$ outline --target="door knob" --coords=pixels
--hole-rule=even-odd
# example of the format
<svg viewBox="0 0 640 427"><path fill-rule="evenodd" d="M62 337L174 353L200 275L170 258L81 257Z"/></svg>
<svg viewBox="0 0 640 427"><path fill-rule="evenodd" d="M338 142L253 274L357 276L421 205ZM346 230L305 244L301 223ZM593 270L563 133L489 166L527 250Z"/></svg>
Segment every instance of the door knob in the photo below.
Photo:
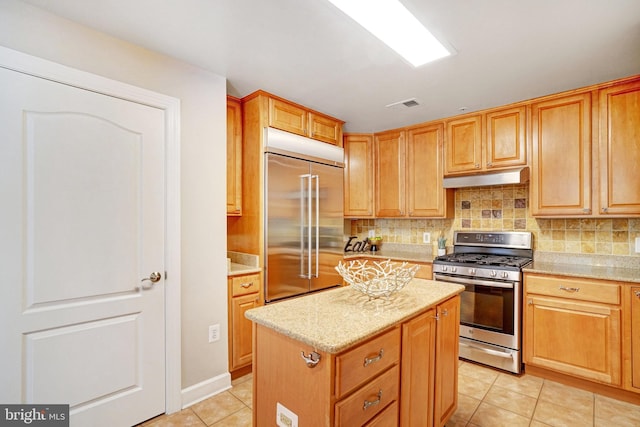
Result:
<svg viewBox="0 0 640 427"><path fill-rule="evenodd" d="M149 277L141 279L141 282L148 281L146 280L153 282L151 283L155 283L158 282L161 278L162 276L160 272L152 272Z"/></svg>

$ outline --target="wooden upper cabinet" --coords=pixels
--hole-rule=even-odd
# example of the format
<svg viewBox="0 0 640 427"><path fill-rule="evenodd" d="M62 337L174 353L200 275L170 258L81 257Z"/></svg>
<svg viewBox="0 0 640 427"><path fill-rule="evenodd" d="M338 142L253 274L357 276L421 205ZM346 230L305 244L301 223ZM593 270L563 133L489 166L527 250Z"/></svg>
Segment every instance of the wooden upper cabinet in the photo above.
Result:
<svg viewBox="0 0 640 427"><path fill-rule="evenodd" d="M407 129L406 169L408 217L451 217L454 213L454 189L443 189L443 172L442 168L444 127L442 123Z"/></svg>
<svg viewBox="0 0 640 427"><path fill-rule="evenodd" d="M637 169L640 164L640 80L630 83L612 86L599 91L600 132L599 143L600 194L599 203L599 215L640 215L640 174Z"/></svg>
<svg viewBox="0 0 640 427"><path fill-rule="evenodd" d="M591 139L591 92L585 92L533 103L531 107L531 168L530 201L532 216L559 216L588 215L592 213L591 192Z"/></svg>
<svg viewBox="0 0 640 427"><path fill-rule="evenodd" d="M451 120L447 122L447 131L445 153L445 175L460 173L477 172L482 171L482 119L481 115L472 115L456 119Z"/></svg>
<svg viewBox="0 0 640 427"><path fill-rule="evenodd" d="M242 213L242 119L241 104L240 100L229 96L227 99L227 197L227 216L240 216Z"/></svg>
<svg viewBox="0 0 640 427"><path fill-rule="evenodd" d="M369 134L346 134L344 138L344 156L345 160L344 177L344 217L367 218L373 217L374 209L374 184L373 161L373 135Z"/></svg>
<svg viewBox="0 0 640 427"><path fill-rule="evenodd" d="M315 112L293 103L274 97L270 97L268 103L268 122L270 127L279 129L314 139L335 145L342 146L342 128L343 122L328 116Z"/></svg>
<svg viewBox="0 0 640 427"><path fill-rule="evenodd" d="M486 125L486 152L485 150L486 158L484 162L486 169L520 166L527 164L526 147L526 106L505 109L490 112L485 115Z"/></svg>
<svg viewBox="0 0 640 427"><path fill-rule="evenodd" d="M478 114L464 116L447 121L445 157L445 175L451 175L484 172L496 169L527 165L526 128L526 105L493 110Z"/></svg>
<svg viewBox="0 0 640 427"><path fill-rule="evenodd" d="M290 103L274 98L268 98L269 107L268 122L270 127L279 129L304 136L308 136L308 131L307 118L308 120L307 110Z"/></svg>
<svg viewBox="0 0 640 427"><path fill-rule="evenodd" d="M311 138L335 145L340 145L342 138L342 122L330 118L316 113L310 112L308 116L310 135Z"/></svg>
<svg viewBox="0 0 640 427"><path fill-rule="evenodd" d="M374 135L374 142L375 174L375 217L400 217L405 215L405 131L390 131Z"/></svg>

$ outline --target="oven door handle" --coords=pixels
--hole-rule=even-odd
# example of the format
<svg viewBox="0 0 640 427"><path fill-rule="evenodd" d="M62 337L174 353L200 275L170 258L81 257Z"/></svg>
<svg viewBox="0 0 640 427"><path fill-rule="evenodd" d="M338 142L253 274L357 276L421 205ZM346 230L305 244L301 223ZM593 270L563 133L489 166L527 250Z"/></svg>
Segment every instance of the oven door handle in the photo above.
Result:
<svg viewBox="0 0 640 427"><path fill-rule="evenodd" d="M484 286L501 288L510 289L514 288L514 282L500 282L488 281L477 279L468 279L460 277L455 277L434 273L434 280L438 281L442 281L451 283L462 284L480 285Z"/></svg>
<svg viewBox="0 0 640 427"><path fill-rule="evenodd" d="M461 342L459 342L460 347L461 346L466 347L485 353L495 356L508 359L513 359L513 354L511 353L507 353L476 346Z"/></svg>

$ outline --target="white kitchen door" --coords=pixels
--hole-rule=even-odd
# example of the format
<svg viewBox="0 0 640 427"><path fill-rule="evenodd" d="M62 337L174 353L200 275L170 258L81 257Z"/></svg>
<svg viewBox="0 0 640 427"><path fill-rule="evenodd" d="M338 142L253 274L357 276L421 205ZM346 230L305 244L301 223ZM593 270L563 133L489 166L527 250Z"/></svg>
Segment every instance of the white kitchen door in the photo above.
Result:
<svg viewBox="0 0 640 427"><path fill-rule="evenodd" d="M70 404L71 426L129 426L165 412L165 252L165 123L163 110L17 72L0 68L0 395L0 403ZM143 280L156 272L160 274L159 281Z"/></svg>

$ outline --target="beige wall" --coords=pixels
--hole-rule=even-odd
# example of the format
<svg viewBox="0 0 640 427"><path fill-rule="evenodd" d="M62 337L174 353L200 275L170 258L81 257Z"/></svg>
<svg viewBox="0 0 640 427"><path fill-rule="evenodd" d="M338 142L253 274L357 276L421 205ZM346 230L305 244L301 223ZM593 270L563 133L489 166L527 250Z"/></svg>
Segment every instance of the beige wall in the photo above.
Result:
<svg viewBox="0 0 640 427"><path fill-rule="evenodd" d="M79 69L178 98L181 102L181 150L182 316L182 386L185 388L227 373L226 246L226 188L222 184L226 179L226 80L222 77L87 28L15 0L1 0L0 5L0 44L6 47ZM221 324L221 340L210 345L207 338L208 324Z"/></svg>
<svg viewBox="0 0 640 427"><path fill-rule="evenodd" d="M531 217L529 211L529 185L506 185L502 186L455 189L455 218L450 220L408 219L392 219L358 220L351 222L351 233L360 237L366 237L369 230L373 229L376 235L381 235L386 242L413 244L422 243L423 232L431 232L433 238L442 233L447 237L447 245L451 244L453 230L482 230L531 231L534 236L534 249L539 251L584 254L639 256L634 250L635 238L640 236L640 219L543 219Z"/></svg>

